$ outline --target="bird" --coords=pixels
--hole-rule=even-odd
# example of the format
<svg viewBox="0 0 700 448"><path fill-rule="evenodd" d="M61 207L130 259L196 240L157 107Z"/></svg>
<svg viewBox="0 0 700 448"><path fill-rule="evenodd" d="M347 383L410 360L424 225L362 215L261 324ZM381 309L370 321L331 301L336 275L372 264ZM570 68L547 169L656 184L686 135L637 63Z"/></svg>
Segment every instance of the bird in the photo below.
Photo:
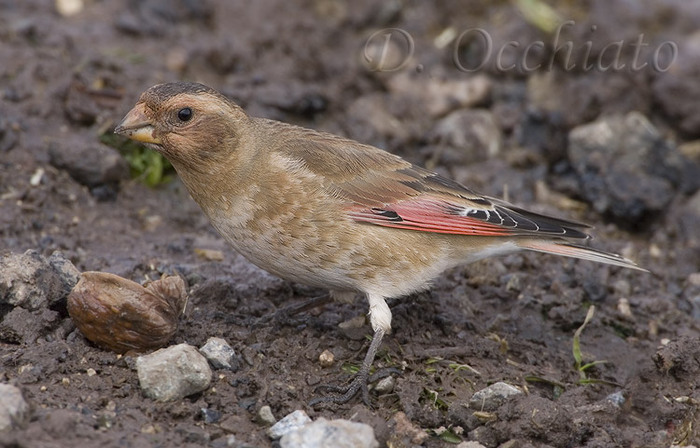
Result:
<svg viewBox="0 0 700 448"><path fill-rule="evenodd" d="M211 87L193 82L173 82L156 85L146 90L116 128L114 132L143 144L167 157L188 190L219 234L251 263L283 279L329 290L333 298L347 301L360 294L366 297L373 336L360 369L348 385L311 402L346 403L359 393L368 404L368 382L373 361L385 335L391 332L392 313L386 301L428 289L431 281L447 269L490 257L525 251L541 252L641 270L634 262L618 255L579 244L590 238L586 224L535 213L496 198L478 194L463 185L384 150L343 137L268 119L249 116L239 105Z"/></svg>

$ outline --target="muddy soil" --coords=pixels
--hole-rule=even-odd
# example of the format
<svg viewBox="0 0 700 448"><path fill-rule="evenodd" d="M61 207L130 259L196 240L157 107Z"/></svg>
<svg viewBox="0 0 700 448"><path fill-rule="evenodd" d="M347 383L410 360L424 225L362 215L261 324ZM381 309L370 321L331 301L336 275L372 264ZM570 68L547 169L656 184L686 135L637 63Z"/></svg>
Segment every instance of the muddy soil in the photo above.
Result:
<svg viewBox="0 0 700 448"><path fill-rule="evenodd" d="M210 389L176 402L160 403L142 396L132 355L118 356L84 340L67 315L65 296L26 311L1 302L0 381L18 386L29 405L28 417L0 435L0 445L16 447L113 446L271 446L257 411L268 405L277 419L301 408L312 417L343 418L371 424L381 445L438 447L461 440L475 440L488 447L660 447L700 444L700 202L697 190L700 126L699 4L680 1L597 1L556 4L560 21L575 21L560 37L559 46L570 40L576 48L570 61L554 42L555 31L506 2L337 2L332 0L235 2L87 0L74 12L56 7L70 2L0 0L0 256L32 250L46 258L58 250L81 271L107 271L141 282L175 272L187 279L190 303L172 342L201 346L212 335L226 339L241 357L239 370L216 370ZM372 394L371 408L356 399L345 405L307 406L318 385L347 380L364 355L371 330L363 319L367 305L334 303L282 323L254 328L250 323L283 307L323 293L275 278L253 266L225 246L176 178L152 188L131 177L125 159L110 146L110 131L147 87L160 82L183 79L201 81L223 91L252 113L337 133L385 148L493 196L503 196L524 207L594 224L595 247L624 254L650 270L651 274L536 254L515 255L454 269L439 276L430 292L392 301L394 333L386 338L375 366L398 368L393 390ZM684 181L638 185L649 193L631 210L600 205L578 176L567 151L569 131L583 123L635 111L646 117L675 154L683 154ZM472 393L501 380L525 391L489 413L468 407ZM496 66L497 49L518 50L535 41L545 42L533 50L552 65L529 71L516 56ZM598 57L606 44L620 41L625 45L616 57L614 48L599 58L603 63L625 62L626 68L582 68L586 41ZM597 311L580 336L584 362L605 361L580 373L571 352L574 335L592 304ZM459 69L476 67L486 53L467 29L480 27L492 42L489 63L471 73ZM645 68L631 69L638 36ZM333 353L336 362L323 368L318 357L325 349Z"/></svg>

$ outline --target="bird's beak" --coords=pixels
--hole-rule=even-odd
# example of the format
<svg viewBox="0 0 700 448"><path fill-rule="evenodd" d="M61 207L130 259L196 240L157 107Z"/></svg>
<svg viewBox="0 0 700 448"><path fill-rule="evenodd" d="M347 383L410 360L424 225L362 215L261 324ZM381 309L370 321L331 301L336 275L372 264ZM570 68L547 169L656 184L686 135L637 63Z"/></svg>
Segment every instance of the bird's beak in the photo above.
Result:
<svg viewBox="0 0 700 448"><path fill-rule="evenodd" d="M113 130L117 134L123 135L133 140L145 143L160 145L162 140L154 136L154 128L152 123L146 115L144 104L137 104L123 119L119 125Z"/></svg>

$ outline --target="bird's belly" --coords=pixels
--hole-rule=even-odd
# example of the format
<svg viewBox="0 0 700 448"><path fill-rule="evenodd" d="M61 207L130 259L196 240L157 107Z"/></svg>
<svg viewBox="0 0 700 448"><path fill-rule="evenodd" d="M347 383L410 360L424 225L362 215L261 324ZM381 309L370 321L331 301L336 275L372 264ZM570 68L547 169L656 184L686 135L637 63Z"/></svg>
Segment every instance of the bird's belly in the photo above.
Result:
<svg viewBox="0 0 700 448"><path fill-rule="evenodd" d="M226 220L219 222L211 221L220 234L240 253L254 264L282 278L312 286L341 290L354 290L386 297L395 297L411 293L425 288L430 280L457 263L449 255L451 248L439 238L434 238L422 232L394 229L351 222L315 222L309 219L302 223L290 221L285 225L264 224L253 228L246 226L229 227Z"/></svg>

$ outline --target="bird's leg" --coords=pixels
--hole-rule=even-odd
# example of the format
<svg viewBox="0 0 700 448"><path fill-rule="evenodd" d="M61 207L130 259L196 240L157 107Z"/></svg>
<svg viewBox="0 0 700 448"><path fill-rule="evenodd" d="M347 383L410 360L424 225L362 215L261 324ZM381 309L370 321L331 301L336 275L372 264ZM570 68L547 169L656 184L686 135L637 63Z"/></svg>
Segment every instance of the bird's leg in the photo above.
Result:
<svg viewBox="0 0 700 448"><path fill-rule="evenodd" d="M310 401L310 407L320 403L331 402L341 404L346 403L361 391L363 402L370 407L369 396L368 383L389 375L393 369L387 369L377 373L370 378L370 371L380 345L385 334L391 330L391 312L383 297L370 294L368 297L370 308L370 319L374 332L370 346L366 354L360 369L353 379L350 384L344 387L327 385L317 388L337 393L339 395L328 396L316 398Z"/></svg>
<svg viewBox="0 0 700 448"><path fill-rule="evenodd" d="M255 321L251 327L256 328L263 326L272 322L282 324L289 324L290 318L295 315L329 303L332 301L330 294L326 293L301 302L292 304L260 318Z"/></svg>
<svg viewBox="0 0 700 448"><path fill-rule="evenodd" d="M375 357L384 335L384 331L380 329L375 331L372 340L361 367L350 383L346 387L327 385L319 386L318 390L325 390L339 394L337 395L319 397L314 399L309 402L310 407L317 404L329 402L343 404L352 399L358 392L362 391L362 398L364 403L369 407L369 394L368 383L370 380L370 370Z"/></svg>

